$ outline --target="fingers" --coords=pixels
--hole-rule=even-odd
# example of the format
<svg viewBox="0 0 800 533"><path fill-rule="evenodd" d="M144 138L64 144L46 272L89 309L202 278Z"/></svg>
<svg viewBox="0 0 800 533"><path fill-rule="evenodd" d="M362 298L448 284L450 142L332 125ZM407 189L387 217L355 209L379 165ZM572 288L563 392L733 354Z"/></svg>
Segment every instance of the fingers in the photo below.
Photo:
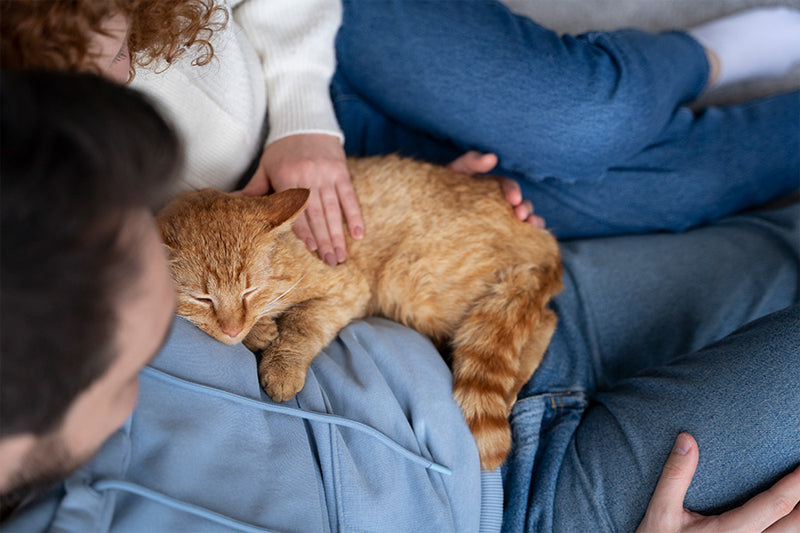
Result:
<svg viewBox="0 0 800 533"><path fill-rule="evenodd" d="M456 171L471 174L478 174L487 173L494 169L497 164L497 156L490 153L485 154L475 151L469 151L450 163L449 168Z"/></svg>
<svg viewBox="0 0 800 533"><path fill-rule="evenodd" d="M637 532L677 530L685 515L683 504L686 494L697 466L699 456L697 444L692 436L687 433L680 433L677 438L670 454L664 466L653 495L648 506L643 520Z"/></svg>
<svg viewBox="0 0 800 533"><path fill-rule="evenodd" d="M269 192L270 186L266 172L260 164L253 176L245 187L240 192L247 196L262 196Z"/></svg>
<svg viewBox="0 0 800 533"><path fill-rule="evenodd" d="M800 466L795 471L787 475L766 491L759 494L740 507L724 514L720 518L720 524L723 529L729 531L764 531L768 526L771 533L773 524L776 531L798 531L798 529L790 529L792 525L796 526L800 521L797 506L800 501Z"/></svg>
<svg viewBox="0 0 800 533"><path fill-rule="evenodd" d="M754 532L784 533L800 531L800 467L780 480L768 490L754 497L742 506L717 517L706 517L686 511L683 507L685 496L696 468L699 455L696 441L689 435L681 432L667 461L637 533L687 531Z"/></svg>
<svg viewBox="0 0 800 533"><path fill-rule="evenodd" d="M531 202L527 200L523 200L519 205L513 207L514 212L518 219L540 229L545 229L545 222L543 218L533 213L533 206Z"/></svg>
<svg viewBox="0 0 800 533"><path fill-rule="evenodd" d="M533 206L531 202L527 200L523 200L519 205L513 206L514 213L519 219L523 221L527 220L529 216L532 216L533 212Z"/></svg>
<svg viewBox="0 0 800 533"><path fill-rule="evenodd" d="M351 183L348 179L347 181L338 183L337 190L339 201L352 237L355 239L361 239L364 235L364 224L357 198Z"/></svg>
<svg viewBox="0 0 800 533"><path fill-rule="evenodd" d="M280 139L266 147L258 171L242 193L264 193L270 184L277 191L295 187L308 188L311 192L308 205L302 216L297 219L294 228L295 232L311 251L316 251L325 262L333 266L346 259L346 243L342 213L354 238L361 238L364 233L364 225L358 202L350 180L344 151L338 138L327 134L297 134ZM267 186L260 185L262 179Z"/></svg>
<svg viewBox="0 0 800 533"><path fill-rule="evenodd" d="M545 220L541 217L534 214L534 208L532 203L528 200L523 199L519 185L516 181L510 178L502 177L495 177L499 182L505 198L511 204L515 214L519 220L526 222L537 228L545 229Z"/></svg>
<svg viewBox="0 0 800 533"><path fill-rule="evenodd" d="M315 209L307 210L310 226L317 244L319 256L327 263L333 266L346 260L346 242L342 215L343 213L352 237L359 239L364 236L364 225L358 201L346 166L342 166L331 171L332 178L326 181L322 181L318 186L321 210Z"/></svg>
<svg viewBox="0 0 800 533"><path fill-rule="evenodd" d="M333 267L346 259L345 244L341 212L337 195L329 187L321 186L317 188L311 188L311 195L307 206L302 216L295 222L294 229L296 235L305 243L307 248L312 252L316 251L321 259Z"/></svg>
<svg viewBox="0 0 800 533"><path fill-rule="evenodd" d="M297 218L294 224L293 229L298 238L305 244L309 251L313 252L317 252L317 245L310 227L306 213L304 212L301 216Z"/></svg>
<svg viewBox="0 0 800 533"><path fill-rule="evenodd" d="M545 229L546 225L545 221L542 217L532 214L527 217L524 221L539 229Z"/></svg>
<svg viewBox="0 0 800 533"><path fill-rule="evenodd" d="M505 198L512 207L516 217L520 220L538 228L545 228L545 220L541 217L534 214L532 202L523 199L519 184L513 179L500 176L490 176L498 181ZM498 160L495 154L488 153L484 154L476 151L469 151L450 163L449 168L456 171L471 174L486 174L496 167Z"/></svg>
<svg viewBox="0 0 800 533"><path fill-rule="evenodd" d="M519 185L514 179L503 177L497 177L498 182L500 183L501 189L506 199L511 205L516 207L520 205L523 200L521 190ZM529 212L525 214L525 217L532 212L532 204ZM521 221L525 219L521 217Z"/></svg>
<svg viewBox="0 0 800 533"><path fill-rule="evenodd" d="M662 470L661 476L657 484L651 503L666 509L683 511L683 504L685 496L695 472L699 457L697 445L693 437L687 433L681 433L677 437L672 450Z"/></svg>
<svg viewBox="0 0 800 533"><path fill-rule="evenodd" d="M324 216L318 220L319 229L312 225L312 229L318 242L320 257L329 265L334 266L346 259L346 248L341 208L338 196L334 187L324 187L320 192ZM309 218L313 214L309 213Z"/></svg>
<svg viewBox="0 0 800 533"><path fill-rule="evenodd" d="M789 514L765 530L768 533L795 533L800 531L800 507L795 507L795 509Z"/></svg>
<svg viewBox="0 0 800 533"><path fill-rule="evenodd" d="M325 208L318 194L312 194L313 199L309 203L304 213L304 219L311 232L313 243L309 247L308 239L303 240L310 249L314 248L321 259L331 266L335 266L338 262L335 254L333 241L330 236ZM296 234L300 235L295 227ZM338 223L341 225L341 218Z"/></svg>

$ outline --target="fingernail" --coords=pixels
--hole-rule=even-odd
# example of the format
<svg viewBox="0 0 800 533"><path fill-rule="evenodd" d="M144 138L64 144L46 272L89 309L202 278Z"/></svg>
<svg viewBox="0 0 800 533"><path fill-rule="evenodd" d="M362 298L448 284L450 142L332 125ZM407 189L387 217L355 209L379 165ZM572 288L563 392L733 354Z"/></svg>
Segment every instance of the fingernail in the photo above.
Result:
<svg viewBox="0 0 800 533"><path fill-rule="evenodd" d="M336 258L338 263L344 262L346 257L346 253L344 249L340 247L336 247L335 250Z"/></svg>
<svg viewBox="0 0 800 533"><path fill-rule="evenodd" d="M317 248L316 244L314 240L310 238L307 238L305 242L306 245L309 250L309 251L313 252L317 250Z"/></svg>
<svg viewBox="0 0 800 533"><path fill-rule="evenodd" d="M354 238L359 239L363 238L364 234L364 232L363 228L359 226L355 226L353 229L352 233Z"/></svg>
<svg viewBox="0 0 800 533"><path fill-rule="evenodd" d="M690 448L690 443L688 439L683 435L685 434L680 434L677 438L673 448L672 452L679 455L686 455Z"/></svg>
<svg viewBox="0 0 800 533"><path fill-rule="evenodd" d="M338 264L335 256L334 253L330 252L324 255L324 262L331 266L335 266Z"/></svg>

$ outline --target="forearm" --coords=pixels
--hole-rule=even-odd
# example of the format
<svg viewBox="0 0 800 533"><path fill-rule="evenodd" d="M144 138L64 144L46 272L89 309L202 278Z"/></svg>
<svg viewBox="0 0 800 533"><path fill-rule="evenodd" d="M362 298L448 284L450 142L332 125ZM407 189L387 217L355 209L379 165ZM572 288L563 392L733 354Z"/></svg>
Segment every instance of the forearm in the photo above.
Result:
<svg viewBox="0 0 800 533"><path fill-rule="evenodd" d="M267 144L296 133L324 133L343 138L330 100L329 85L336 65L334 42L341 20L342 10L340 0L304 0L300 2L292 0L245 0L234 5L233 15L258 53L263 68L266 85L270 129Z"/></svg>

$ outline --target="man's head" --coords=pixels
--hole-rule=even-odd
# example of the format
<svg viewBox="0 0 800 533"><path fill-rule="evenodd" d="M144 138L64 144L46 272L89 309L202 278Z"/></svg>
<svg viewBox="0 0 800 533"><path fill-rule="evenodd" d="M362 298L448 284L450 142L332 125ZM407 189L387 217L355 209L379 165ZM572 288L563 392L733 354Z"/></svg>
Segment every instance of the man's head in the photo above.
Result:
<svg viewBox="0 0 800 533"><path fill-rule="evenodd" d="M159 348L170 325L175 301L163 250L150 211L162 198L179 166L179 146L175 134L141 96L91 75L2 73L0 80L1 99L0 130L2 195L0 311L0 500L6 510L31 489L58 479L89 458L133 410L138 390L137 373Z"/></svg>

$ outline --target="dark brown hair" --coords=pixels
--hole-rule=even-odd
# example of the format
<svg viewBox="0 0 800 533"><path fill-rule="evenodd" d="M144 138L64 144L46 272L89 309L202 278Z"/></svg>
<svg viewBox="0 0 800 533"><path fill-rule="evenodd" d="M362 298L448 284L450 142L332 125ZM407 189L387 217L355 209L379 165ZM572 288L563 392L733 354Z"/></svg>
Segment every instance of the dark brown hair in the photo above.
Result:
<svg viewBox="0 0 800 533"><path fill-rule="evenodd" d="M128 45L131 56L131 78L137 65L143 67L163 59L168 64L193 47L194 64L205 65L212 59L214 52L210 39L214 31L221 29L227 23L227 11L209 0L0 0L0 66L6 69L45 69L75 71L90 68L91 62L89 44L93 34L103 33L102 23L118 13L124 15L130 23Z"/></svg>
<svg viewBox="0 0 800 533"><path fill-rule="evenodd" d="M164 199L181 163L181 150L176 134L141 94L90 73L20 72L0 73L0 127L2 194L0 198L0 385L0 437L25 431L41 435L57 427L75 398L106 371L117 355L117 310L141 266L135 237L121 239L124 223L135 209L153 208Z"/></svg>

